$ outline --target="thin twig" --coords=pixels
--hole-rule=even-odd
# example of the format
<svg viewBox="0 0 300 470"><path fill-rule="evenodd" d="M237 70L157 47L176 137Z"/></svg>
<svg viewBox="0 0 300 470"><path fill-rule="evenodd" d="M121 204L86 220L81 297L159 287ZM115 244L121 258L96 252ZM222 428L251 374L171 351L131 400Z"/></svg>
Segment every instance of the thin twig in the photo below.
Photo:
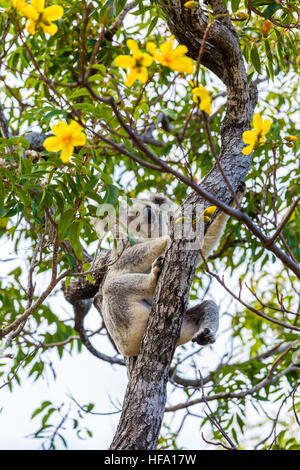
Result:
<svg viewBox="0 0 300 470"><path fill-rule="evenodd" d="M134 0L134 1L127 3L110 28L110 29L105 32L105 38L108 40L112 40L113 37L116 33L122 24L128 12L134 8L138 4L138 0Z"/></svg>
<svg viewBox="0 0 300 470"><path fill-rule="evenodd" d="M206 398L203 385L203 378L200 370L198 370L200 377L202 396L203 401L209 410L210 411L210 415L206 414L208 418L214 426L216 426L218 430L223 436L229 444L231 450L237 450L236 446L228 435L223 428L220 423L215 414L212 410Z"/></svg>

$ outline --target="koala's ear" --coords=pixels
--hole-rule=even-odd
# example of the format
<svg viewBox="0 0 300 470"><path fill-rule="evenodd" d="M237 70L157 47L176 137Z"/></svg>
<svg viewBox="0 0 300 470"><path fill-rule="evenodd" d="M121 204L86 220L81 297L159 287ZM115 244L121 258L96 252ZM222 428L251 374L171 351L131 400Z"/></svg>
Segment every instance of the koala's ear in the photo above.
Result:
<svg viewBox="0 0 300 470"><path fill-rule="evenodd" d="M170 200L163 194L154 194L150 196L151 203L152 202L157 205L160 206L163 204L168 203L170 203Z"/></svg>

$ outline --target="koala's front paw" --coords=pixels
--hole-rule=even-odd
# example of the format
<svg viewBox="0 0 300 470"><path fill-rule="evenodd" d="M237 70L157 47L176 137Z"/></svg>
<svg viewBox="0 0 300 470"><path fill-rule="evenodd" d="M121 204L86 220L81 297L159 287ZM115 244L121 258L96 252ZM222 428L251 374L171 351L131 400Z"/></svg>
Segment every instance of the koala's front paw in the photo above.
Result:
<svg viewBox="0 0 300 470"><path fill-rule="evenodd" d="M246 184L242 181L239 185L237 189L237 195L240 199L246 191Z"/></svg>
<svg viewBox="0 0 300 470"><path fill-rule="evenodd" d="M152 272L154 276L155 276L157 280L162 270L163 263L164 259L164 256L160 256L153 262L152 267Z"/></svg>
<svg viewBox="0 0 300 470"><path fill-rule="evenodd" d="M236 194L237 197L239 201L241 201L246 191L246 184L243 182L241 182L237 189ZM236 201L234 200L232 200L230 204L231 207L235 208L236 206Z"/></svg>
<svg viewBox="0 0 300 470"><path fill-rule="evenodd" d="M206 345L214 343L216 341L216 337L215 335L210 328L206 327L201 330L193 337L192 342L195 342L200 345Z"/></svg>

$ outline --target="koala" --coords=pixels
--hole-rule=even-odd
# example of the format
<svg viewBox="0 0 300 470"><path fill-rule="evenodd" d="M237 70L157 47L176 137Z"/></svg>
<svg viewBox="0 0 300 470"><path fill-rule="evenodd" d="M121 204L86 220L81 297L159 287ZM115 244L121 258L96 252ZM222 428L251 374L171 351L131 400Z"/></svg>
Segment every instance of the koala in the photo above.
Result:
<svg viewBox="0 0 300 470"><path fill-rule="evenodd" d="M146 199L133 199L133 205L121 210L119 215L121 223L113 226L112 232L122 232L112 256L116 260L112 262L102 286L102 313L105 325L119 352L124 356L137 356L149 316L157 280L162 268L163 256L169 240L168 234L170 225L170 219L174 216L177 206L162 194L155 194ZM206 345L215 342L219 321L219 309L213 301L208 300L186 309L177 346L183 344L191 340L201 345ZM205 235L202 247L204 257L208 256L222 234L228 218L227 214L221 212L209 227ZM127 227L134 235L135 244L131 247L128 241L128 233L121 229Z"/></svg>

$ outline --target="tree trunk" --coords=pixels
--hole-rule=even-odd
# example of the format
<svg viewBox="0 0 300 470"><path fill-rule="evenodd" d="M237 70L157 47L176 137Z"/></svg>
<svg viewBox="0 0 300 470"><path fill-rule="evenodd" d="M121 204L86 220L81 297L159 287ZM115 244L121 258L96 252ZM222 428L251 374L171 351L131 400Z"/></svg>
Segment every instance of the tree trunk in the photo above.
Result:
<svg viewBox="0 0 300 470"><path fill-rule="evenodd" d="M125 396L121 418L115 435L110 449L155 449L164 414L166 399L166 390L170 365L178 339L184 311L186 307L198 257L199 251L190 249L187 240L174 240L171 233L171 243L167 249L163 268L156 290L151 313L139 355L136 360L131 358L129 362L129 381ZM227 87L227 99L226 114L222 122L220 164L235 192L247 174L251 159L241 153L243 147L242 133L249 128L257 98L255 86L249 91L243 59L238 38L228 17L223 16L213 22L208 32L201 62L221 79ZM197 60L203 36L207 31L208 19L199 7L195 10L183 9L181 0L170 0L163 6L169 27L180 43L188 46L190 56ZM220 201L228 203L232 197L227 184L216 164L199 186L215 195ZM193 191L183 205L183 209L193 212L199 206L205 207L210 204ZM215 15L227 12L220 0L210 0Z"/></svg>

